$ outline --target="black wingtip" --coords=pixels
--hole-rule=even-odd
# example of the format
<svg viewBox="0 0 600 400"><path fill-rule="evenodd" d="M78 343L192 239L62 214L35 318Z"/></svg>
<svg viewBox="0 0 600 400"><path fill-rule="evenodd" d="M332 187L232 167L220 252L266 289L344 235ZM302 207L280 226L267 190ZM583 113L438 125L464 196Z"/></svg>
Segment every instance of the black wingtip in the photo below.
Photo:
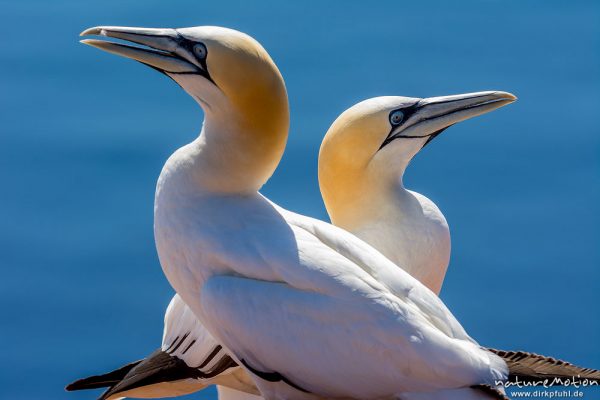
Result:
<svg viewBox="0 0 600 400"><path fill-rule="evenodd" d="M159 349L153 353L133 368L116 384L103 393L99 400L105 400L110 397L119 393L141 387L163 382L168 382L182 379L199 377L200 372L194 368L187 366L184 361Z"/></svg>
<svg viewBox="0 0 600 400"><path fill-rule="evenodd" d="M143 360L138 360L123 366L113 371L104 374L91 376L77 380L69 384L65 388L66 391L73 391L93 389L109 387L114 385L121 381L129 372Z"/></svg>

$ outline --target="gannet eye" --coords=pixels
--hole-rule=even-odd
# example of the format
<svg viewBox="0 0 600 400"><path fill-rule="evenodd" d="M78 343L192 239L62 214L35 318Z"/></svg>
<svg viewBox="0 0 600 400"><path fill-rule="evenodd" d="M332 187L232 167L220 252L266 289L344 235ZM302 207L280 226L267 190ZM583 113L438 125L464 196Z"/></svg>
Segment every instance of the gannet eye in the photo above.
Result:
<svg viewBox="0 0 600 400"><path fill-rule="evenodd" d="M198 43L194 45L193 50L195 56L199 59L203 59L205 58L207 54L207 50L204 44L200 43Z"/></svg>
<svg viewBox="0 0 600 400"><path fill-rule="evenodd" d="M399 125L403 120L404 118L404 114L402 111L399 110L393 111L390 116L390 123L395 126L395 125Z"/></svg>

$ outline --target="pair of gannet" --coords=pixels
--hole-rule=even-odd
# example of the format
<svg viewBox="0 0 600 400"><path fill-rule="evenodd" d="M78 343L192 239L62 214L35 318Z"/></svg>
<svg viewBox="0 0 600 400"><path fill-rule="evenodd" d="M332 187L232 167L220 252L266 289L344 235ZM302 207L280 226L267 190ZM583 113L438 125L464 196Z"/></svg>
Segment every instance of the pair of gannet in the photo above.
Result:
<svg viewBox="0 0 600 400"><path fill-rule="evenodd" d="M331 220L370 242L374 248L340 228L281 209L256 192L276 168L285 145L289 119L287 96L281 75L264 49L250 37L221 27L173 29L98 28L90 31L149 46L145 49L95 40L87 43L142 62L167 74L199 102L206 114L201 136L171 156L160 175L155 202L155 235L161 264L171 284L216 341L217 355L223 345L224 357L206 362L204 374L219 371L228 376L230 356L247 373L265 398L317 398L321 397L425 399L476 396L475 387L487 396L502 396L494 390L495 382L515 375L532 378L541 376L583 374L598 379L598 372L561 366L538 356L486 350L469 337L431 289L439 291L448 261L449 235L443 215L428 199L403 189L400 177L411 158L440 131L457 122L515 100L512 96L499 92L422 100L397 97L372 99L350 109L335 122L324 141L320 157L333 167L320 169L320 181ZM196 344L184 337L172 341L162 352L190 351ZM371 189L389 190L381 201ZM389 258L424 283L397 267ZM397 239L398 248L389 244Z"/></svg>

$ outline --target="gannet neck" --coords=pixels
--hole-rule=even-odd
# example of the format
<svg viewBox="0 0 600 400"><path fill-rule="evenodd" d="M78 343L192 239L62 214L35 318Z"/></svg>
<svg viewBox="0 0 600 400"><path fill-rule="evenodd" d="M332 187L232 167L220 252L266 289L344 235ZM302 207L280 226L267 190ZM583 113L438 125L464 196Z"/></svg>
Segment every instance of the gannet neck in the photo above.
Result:
<svg viewBox="0 0 600 400"><path fill-rule="evenodd" d="M352 184L344 187L334 185L345 184L344 179L326 179L322 173L320 183L327 210L333 224L347 230L374 247L389 259L436 293L440 292L450 258L450 233L445 217L436 205L425 196L405 188L401 175L395 178L391 175L380 174L379 179L367 169L361 174L352 175L349 180ZM327 165L320 161L319 170L326 169Z"/></svg>
<svg viewBox="0 0 600 400"><path fill-rule="evenodd" d="M343 148L329 147L324 142L319 157L319 182L323 200L332 223L352 232L357 230L364 226L366 222L381 219L387 214L395 212L401 209L402 201L408 194L408 190L404 187L403 176L407 163L400 157L388 159L384 166L376 160L372 160L365 165L344 160Z"/></svg>
<svg viewBox="0 0 600 400"><path fill-rule="evenodd" d="M374 247L396 264L437 294L440 292L449 262L451 247L449 227L443 214L433 202L423 195L396 185L394 192L382 195L378 211L370 214L362 214L360 219L355 221L352 229L346 228L360 238ZM344 224L343 219L339 224Z"/></svg>
<svg viewBox="0 0 600 400"><path fill-rule="evenodd" d="M200 135L192 142L182 147L171 156L165 165L161 177L165 179L175 179L179 185L178 191L226 194L246 194L256 192L272 174L280 160L284 150L287 137L287 107L283 112L279 110L271 116L271 126L260 125L249 123L233 112L211 109L205 105L205 118Z"/></svg>
<svg viewBox="0 0 600 400"><path fill-rule="evenodd" d="M234 53L235 58L229 54L212 54L208 59L208 69L214 71L213 78L217 85L212 84L206 80L199 80L189 75L178 75L173 78L198 102L204 111L205 117L201 134L184 153L193 161L185 166L195 168L189 173L193 180L190 184L198 185L197 189L207 192L237 194L256 192L273 173L284 152L289 126L289 112L286 88L281 74L264 49L254 42L249 42L256 45L260 51L254 52L250 49ZM235 68L220 68L212 67L211 62L214 58ZM217 46L213 53L220 50ZM236 62L240 65L236 68Z"/></svg>
<svg viewBox="0 0 600 400"><path fill-rule="evenodd" d="M379 179L371 180L366 176L358 174L350 174L343 176L325 178L324 172L320 177L320 186L324 202L331 221L335 225L352 232L357 230L364 226L365 221L370 221L381 218L387 213L390 206L395 203L396 193L401 193L406 191L400 179L394 186L386 180ZM323 162L318 165L323 167Z"/></svg>

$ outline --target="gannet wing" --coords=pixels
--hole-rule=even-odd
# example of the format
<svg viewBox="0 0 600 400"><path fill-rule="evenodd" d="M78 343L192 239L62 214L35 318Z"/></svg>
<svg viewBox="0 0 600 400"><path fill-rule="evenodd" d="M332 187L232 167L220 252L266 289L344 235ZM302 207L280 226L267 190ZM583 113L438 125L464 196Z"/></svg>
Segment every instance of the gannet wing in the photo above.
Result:
<svg viewBox="0 0 600 400"><path fill-rule="evenodd" d="M307 248L325 246L330 250L328 254L334 253L345 258L354 264L354 269L359 268L378 282L387 291L417 307L428 321L448 336L467 340L475 343L437 295L422 284L403 269L398 267L370 245L344 230L335 226L316 219L307 217L279 208L280 212L285 215L288 222L295 227L296 236ZM318 260L311 260L315 263L323 262ZM308 235L301 231L305 231Z"/></svg>
<svg viewBox="0 0 600 400"><path fill-rule="evenodd" d="M295 288L286 283L268 282L233 276L215 276L207 281L202 290L201 301L203 315L217 337L254 376L261 393L267 398L275 394L296 398L300 395L315 393L327 397L382 398L401 391L418 391L464 387L496 378L502 379L506 372L501 361L472 342L450 337L434 327L415 307L401 301L387 292L364 287L363 282L346 282L355 295L332 294ZM346 281L353 279L344 274L333 278Z"/></svg>

